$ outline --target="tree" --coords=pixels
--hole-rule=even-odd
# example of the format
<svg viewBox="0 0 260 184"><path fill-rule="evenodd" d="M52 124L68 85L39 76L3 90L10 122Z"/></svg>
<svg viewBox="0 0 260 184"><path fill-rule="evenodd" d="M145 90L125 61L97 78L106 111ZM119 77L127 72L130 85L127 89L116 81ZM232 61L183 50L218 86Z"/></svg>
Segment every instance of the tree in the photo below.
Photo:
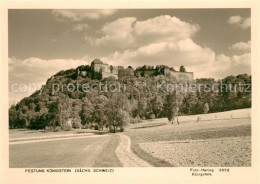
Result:
<svg viewBox="0 0 260 184"><path fill-rule="evenodd" d="M109 104L108 110L106 111L107 121L108 119L108 124L107 124L111 131L114 133L116 132L118 127L119 127L122 132L124 130L124 126L130 123L130 117L128 113L124 110L120 109L122 108L113 107L113 105ZM112 111L116 109L115 108L118 110L116 111Z"/></svg>
<svg viewBox="0 0 260 184"><path fill-rule="evenodd" d="M34 104L33 102L29 104L29 109L33 111L35 111L36 106L35 103Z"/></svg>
<svg viewBox="0 0 260 184"><path fill-rule="evenodd" d="M138 117L145 117L146 116L147 108L148 104L147 106L147 102L145 98L143 98L138 101L137 109L137 113L136 114L140 116Z"/></svg>
<svg viewBox="0 0 260 184"><path fill-rule="evenodd" d="M198 99L196 93L192 92L190 92L190 93L186 95L183 99L182 108L181 106L181 111L186 114L194 114L195 110L196 111L195 107L198 102Z"/></svg>
<svg viewBox="0 0 260 184"><path fill-rule="evenodd" d="M207 114L209 110L209 106L208 103L205 103L204 106L203 111L206 115Z"/></svg>
<svg viewBox="0 0 260 184"><path fill-rule="evenodd" d="M61 105L59 100L58 99L55 101L53 101L48 104L48 115L49 125L56 127L54 126L59 125L61 125L62 124L62 120L60 119L62 115L61 114L61 110L60 112Z"/></svg>
<svg viewBox="0 0 260 184"><path fill-rule="evenodd" d="M9 110L9 128L17 128L19 124L18 122L19 120L19 115L17 111L16 110L14 105L13 104Z"/></svg>
<svg viewBox="0 0 260 184"><path fill-rule="evenodd" d="M182 72L186 72L186 70L184 66L180 66L180 70L178 71Z"/></svg>
<svg viewBox="0 0 260 184"><path fill-rule="evenodd" d="M114 126L114 131L117 126L118 128L119 126L121 132L122 131L124 130L124 126L130 123L130 117L127 111L125 111L121 109L119 109L117 114L116 121L116 126L115 128Z"/></svg>
<svg viewBox="0 0 260 184"><path fill-rule="evenodd" d="M47 126L48 126L49 121L50 119L47 113L45 113L35 112L35 114L30 121L30 123L28 127L28 128L33 129L43 129Z"/></svg>
<svg viewBox="0 0 260 184"><path fill-rule="evenodd" d="M84 126L91 123L92 119L92 115L94 111L94 108L92 103L91 102L91 101L86 98L83 100L82 109L79 114L81 118L81 124Z"/></svg>
<svg viewBox="0 0 260 184"><path fill-rule="evenodd" d="M103 128L103 127L106 123L107 122L107 118L105 112L105 108L107 104L109 101L106 96L101 95L99 96L97 96L94 100L93 105L95 110L92 112L92 116L91 118L93 121L94 122L98 124L98 128L104 129Z"/></svg>
<svg viewBox="0 0 260 184"><path fill-rule="evenodd" d="M166 116L170 122L171 120L172 124L176 116L177 118L177 123L179 124L178 120L179 108L181 106L182 100L182 95L180 92L178 95L175 93L171 93L167 95L165 99L165 104L164 108L166 115Z"/></svg>
<svg viewBox="0 0 260 184"><path fill-rule="evenodd" d="M151 106L150 108L155 116L156 117L158 118L158 116L159 118L163 110L163 99L161 97L156 95L150 102L150 106Z"/></svg>
<svg viewBox="0 0 260 184"><path fill-rule="evenodd" d="M111 98L109 102L105 108L106 109L105 114L107 118L107 125L110 129L112 131L115 133L117 129L117 127L120 127L120 130L123 131L125 125L129 123L130 123L130 117L129 113L125 110L123 109L128 109L124 106L126 105L126 100L127 100L123 94L115 93Z"/></svg>

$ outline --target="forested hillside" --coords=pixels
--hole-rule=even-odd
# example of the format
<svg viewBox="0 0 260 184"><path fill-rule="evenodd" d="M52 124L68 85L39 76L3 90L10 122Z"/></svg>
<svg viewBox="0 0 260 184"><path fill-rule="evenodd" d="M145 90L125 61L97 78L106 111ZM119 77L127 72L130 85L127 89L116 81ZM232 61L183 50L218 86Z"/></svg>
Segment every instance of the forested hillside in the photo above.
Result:
<svg viewBox="0 0 260 184"><path fill-rule="evenodd" d="M137 123L144 119L148 119L166 117L171 121L175 116L183 114L192 114L214 112L251 107L251 76L244 74L233 76L229 76L221 80L216 81L210 78L198 79L191 81L185 80L181 81L171 76L158 75L154 76L141 76L134 75L127 71L116 80L114 78L98 79L98 73L91 73L89 66L79 66L90 72L83 77L77 73L78 69L72 69L60 72L48 79L45 86L44 85L41 93L40 89L29 97L23 99L17 104L12 106L9 110L9 128L23 128L38 129L49 128L67 130L71 128L87 128L102 129L108 126L113 132L117 129L123 130L124 125L131 123ZM190 90L173 90L171 86L197 86ZM107 89L106 86L113 86L113 89Z"/></svg>

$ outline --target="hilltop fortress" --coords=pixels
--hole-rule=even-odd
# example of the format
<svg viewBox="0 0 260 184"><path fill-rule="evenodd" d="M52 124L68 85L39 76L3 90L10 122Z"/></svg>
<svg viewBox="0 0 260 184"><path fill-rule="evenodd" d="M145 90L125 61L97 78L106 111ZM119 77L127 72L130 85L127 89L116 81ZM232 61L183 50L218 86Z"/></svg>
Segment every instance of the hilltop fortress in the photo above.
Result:
<svg viewBox="0 0 260 184"><path fill-rule="evenodd" d="M96 59L92 61L91 66L92 71L96 72L101 73L102 80L103 78L114 77L117 79L118 79L118 68L119 67L115 66L110 65L110 66L106 63L102 62L100 59Z"/></svg>
<svg viewBox="0 0 260 184"><path fill-rule="evenodd" d="M138 77L151 77L159 75L169 76L173 76L174 77L178 80L186 80L191 81L194 79L193 72L187 72L175 71L174 69L164 65L160 65L155 68L153 66L149 66L145 65L142 67L140 67L135 70L131 67L125 68L122 66L113 66L108 64L104 62L99 59L96 59L91 62L91 66L79 67L77 69L77 75L84 77L88 76L89 77L94 75L90 74L94 72L95 73L100 75L98 76L102 79L110 77L115 77L113 78L117 79L123 76L134 76L134 75Z"/></svg>

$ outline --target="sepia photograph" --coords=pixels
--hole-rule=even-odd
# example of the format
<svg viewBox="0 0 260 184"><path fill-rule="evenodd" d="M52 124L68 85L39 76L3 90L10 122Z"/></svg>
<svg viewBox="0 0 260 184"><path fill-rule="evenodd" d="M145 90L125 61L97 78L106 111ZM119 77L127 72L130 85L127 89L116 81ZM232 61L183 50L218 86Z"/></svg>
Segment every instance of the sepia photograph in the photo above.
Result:
<svg viewBox="0 0 260 184"><path fill-rule="evenodd" d="M250 50L251 46L250 9L127 9L123 10L113 9L82 9L78 10L66 9L41 10L21 9L8 9L9 77L9 163L11 168L42 167L201 167L251 167L251 63Z"/></svg>

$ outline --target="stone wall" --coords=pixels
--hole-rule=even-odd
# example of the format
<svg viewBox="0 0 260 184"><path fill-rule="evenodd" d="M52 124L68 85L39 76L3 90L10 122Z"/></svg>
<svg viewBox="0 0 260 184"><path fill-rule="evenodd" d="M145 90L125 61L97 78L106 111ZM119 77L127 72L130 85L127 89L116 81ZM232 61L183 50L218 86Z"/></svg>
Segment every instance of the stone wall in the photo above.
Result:
<svg viewBox="0 0 260 184"><path fill-rule="evenodd" d="M165 71L165 75L169 75L173 76L178 80L187 80L192 81L194 79L193 72L183 72L175 71L171 71L167 70L169 71Z"/></svg>
<svg viewBox="0 0 260 184"><path fill-rule="evenodd" d="M140 71L136 71L136 75L138 76L149 77L155 76L156 70L155 69L153 70L148 70Z"/></svg>
<svg viewBox="0 0 260 184"><path fill-rule="evenodd" d="M114 77L114 78L118 79L118 76L119 75L106 72L102 72L102 79L110 77Z"/></svg>

